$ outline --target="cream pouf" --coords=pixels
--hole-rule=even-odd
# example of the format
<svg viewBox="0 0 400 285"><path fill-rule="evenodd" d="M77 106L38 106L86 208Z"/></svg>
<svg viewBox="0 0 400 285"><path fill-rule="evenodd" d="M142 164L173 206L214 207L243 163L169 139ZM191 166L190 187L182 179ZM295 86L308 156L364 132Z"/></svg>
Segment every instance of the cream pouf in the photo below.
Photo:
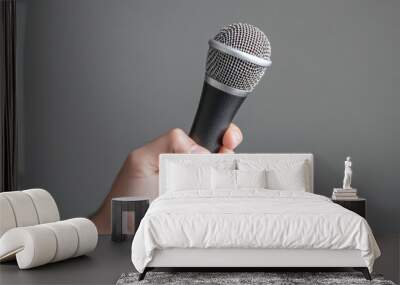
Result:
<svg viewBox="0 0 400 285"><path fill-rule="evenodd" d="M59 221L60 218L57 206L51 195L46 191L42 189L29 189L31 190L7 192L0 193L0 262L16 258L18 265L20 269L26 269L78 256L83 255L95 249L98 239L98 234L95 225L89 220L85 218L76 218L63 221Z"/></svg>

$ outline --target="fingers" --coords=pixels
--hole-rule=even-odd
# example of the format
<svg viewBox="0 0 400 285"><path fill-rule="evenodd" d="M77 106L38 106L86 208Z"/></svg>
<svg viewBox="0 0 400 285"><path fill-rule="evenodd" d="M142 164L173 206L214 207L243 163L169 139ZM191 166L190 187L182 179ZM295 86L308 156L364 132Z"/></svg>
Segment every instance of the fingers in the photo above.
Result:
<svg viewBox="0 0 400 285"><path fill-rule="evenodd" d="M183 130L179 129L172 129L164 136L168 142L168 151L165 152L180 153L202 154L211 153L203 147L202 147L192 140ZM220 149L219 153L231 154L236 147L242 142L243 136L241 131L235 124L231 123L225 133L223 137L223 144Z"/></svg>
<svg viewBox="0 0 400 285"><path fill-rule="evenodd" d="M174 153L180 153L201 154L208 153L210 152L206 149L202 147L192 140L183 130L177 128L169 131L166 136L168 143L169 152Z"/></svg>
<svg viewBox="0 0 400 285"><path fill-rule="evenodd" d="M141 148L142 152L147 154L151 154L151 156L157 156L162 153L209 153L208 150L195 143L184 131L178 128L170 130L166 133L152 141L147 144Z"/></svg>
<svg viewBox="0 0 400 285"><path fill-rule="evenodd" d="M232 154L235 152L231 149L227 148L223 146L222 146L219 151L219 153L224 154Z"/></svg>
<svg viewBox="0 0 400 285"><path fill-rule="evenodd" d="M242 132L241 132L240 128L235 125L232 122L226 131L223 137L223 145L220 150L221 153L233 153L233 150L242 142L243 138Z"/></svg>
<svg viewBox="0 0 400 285"><path fill-rule="evenodd" d="M197 144L181 129L176 128L171 130L140 148L132 152L128 157L129 165L131 166L129 172L133 174L137 177L145 177L158 172L158 167L159 155L163 153L193 153L191 154L209 153L209 151Z"/></svg>
<svg viewBox="0 0 400 285"><path fill-rule="evenodd" d="M164 153L179 153L202 154L211 153L206 149L199 145L192 139L181 129L176 128L171 130L140 148L132 152L129 156L126 163L128 165L125 167L132 177L145 177L158 172L158 162L159 154ZM230 124L223 137L223 145L220 150L220 153L233 153L233 151L241 142L243 138L241 131L235 124Z"/></svg>

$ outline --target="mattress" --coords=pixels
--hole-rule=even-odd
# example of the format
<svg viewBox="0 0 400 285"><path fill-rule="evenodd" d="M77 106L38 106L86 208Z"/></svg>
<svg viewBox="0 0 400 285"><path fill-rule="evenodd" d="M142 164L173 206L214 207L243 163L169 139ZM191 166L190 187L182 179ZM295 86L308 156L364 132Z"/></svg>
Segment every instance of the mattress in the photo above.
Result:
<svg viewBox="0 0 400 285"><path fill-rule="evenodd" d="M141 273L154 256L154 252L159 249L181 248L202 249L215 248L278 249L306 249L359 250L367 267L372 271L374 260L381 254L371 230L364 218L334 203L326 197L306 192L257 189L242 189L238 191L229 191L229 189L211 194L193 189L184 191L168 192L160 196L154 201L140 224L132 244L132 261L136 269Z"/></svg>

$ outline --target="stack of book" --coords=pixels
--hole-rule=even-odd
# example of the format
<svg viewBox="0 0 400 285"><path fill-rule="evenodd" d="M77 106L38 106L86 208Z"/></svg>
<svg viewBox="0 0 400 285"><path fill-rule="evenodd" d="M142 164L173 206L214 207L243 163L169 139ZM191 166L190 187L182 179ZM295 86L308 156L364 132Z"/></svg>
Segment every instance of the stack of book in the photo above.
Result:
<svg viewBox="0 0 400 285"><path fill-rule="evenodd" d="M357 193L357 189L350 189L334 188L333 194L332 195L332 199L337 200L354 200L358 199Z"/></svg>

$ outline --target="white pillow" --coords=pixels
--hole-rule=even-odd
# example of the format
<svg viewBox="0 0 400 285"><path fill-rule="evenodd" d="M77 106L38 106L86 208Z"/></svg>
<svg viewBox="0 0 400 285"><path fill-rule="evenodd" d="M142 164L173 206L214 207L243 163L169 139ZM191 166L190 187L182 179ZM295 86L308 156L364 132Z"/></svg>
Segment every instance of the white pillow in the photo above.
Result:
<svg viewBox="0 0 400 285"><path fill-rule="evenodd" d="M239 188L267 188L267 181L266 170L239 170L217 169L213 168L212 172L213 174L213 190L236 190Z"/></svg>
<svg viewBox="0 0 400 285"><path fill-rule="evenodd" d="M279 159L275 160L267 159L257 159L253 160L241 159L238 162L238 168L241 170L257 170L267 169L267 189L280 190L305 191L309 188L309 183L310 183L307 179L307 174L306 161L300 160L285 160Z"/></svg>
<svg viewBox="0 0 400 285"><path fill-rule="evenodd" d="M263 170L236 170L237 182L237 186L239 189L242 188L267 188L267 172L264 168Z"/></svg>
<svg viewBox="0 0 400 285"><path fill-rule="evenodd" d="M274 169L267 172L268 187L269 189L278 190L306 191L306 183L304 171L303 167L300 166L295 168L290 168L283 170Z"/></svg>
<svg viewBox="0 0 400 285"><path fill-rule="evenodd" d="M224 169L219 169L213 168L212 172L213 174L212 181L213 179L213 188L214 190L223 189L227 190L225 189L235 190L236 188L236 170Z"/></svg>
<svg viewBox="0 0 400 285"><path fill-rule="evenodd" d="M212 189L212 168L207 166L201 166L183 165L172 163L168 163L167 189L170 191L180 191L198 189Z"/></svg>

